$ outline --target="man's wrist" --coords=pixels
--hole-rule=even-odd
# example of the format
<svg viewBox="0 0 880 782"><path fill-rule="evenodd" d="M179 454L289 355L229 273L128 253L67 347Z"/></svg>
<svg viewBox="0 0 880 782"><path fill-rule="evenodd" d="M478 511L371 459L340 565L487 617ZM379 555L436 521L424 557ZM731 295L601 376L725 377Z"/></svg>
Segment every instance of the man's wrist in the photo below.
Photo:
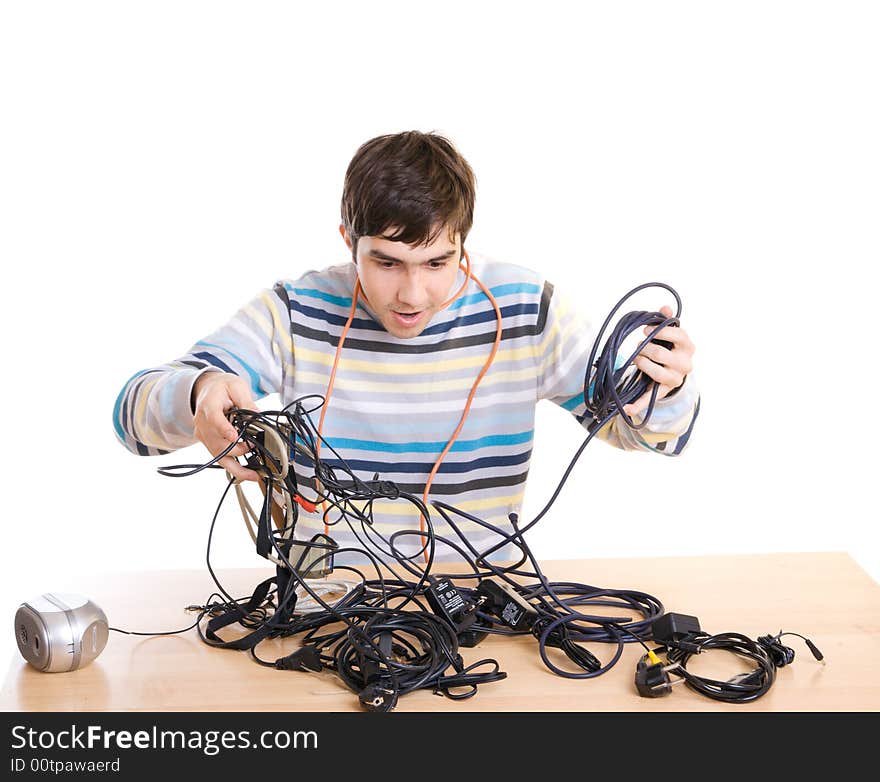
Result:
<svg viewBox="0 0 880 782"><path fill-rule="evenodd" d="M217 369L210 368L202 370L193 382L190 394L190 407L193 414L195 414L198 397L204 379L209 375L225 374L223 372Z"/></svg>
<svg viewBox="0 0 880 782"><path fill-rule="evenodd" d="M672 397L678 393L684 386L687 380L687 374L681 384L669 391L663 399L668 399Z"/></svg>

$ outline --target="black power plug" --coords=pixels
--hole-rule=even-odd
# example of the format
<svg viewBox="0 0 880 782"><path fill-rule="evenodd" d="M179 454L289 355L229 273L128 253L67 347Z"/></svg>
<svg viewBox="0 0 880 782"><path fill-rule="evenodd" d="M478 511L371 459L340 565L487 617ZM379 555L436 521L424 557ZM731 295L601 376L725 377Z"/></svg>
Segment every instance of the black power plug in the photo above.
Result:
<svg viewBox="0 0 880 782"><path fill-rule="evenodd" d="M370 684L358 693L358 698L361 705L369 711L375 711L386 712L392 710L397 701L397 698L393 689L385 686L380 682Z"/></svg>
<svg viewBox="0 0 880 782"><path fill-rule="evenodd" d="M656 698L668 695L671 691L672 686L668 672L662 662L650 664L644 656L637 664L635 675L635 685L639 694L644 697Z"/></svg>
<svg viewBox="0 0 880 782"><path fill-rule="evenodd" d="M673 685L682 682L683 678L672 680L669 675L670 671L680 667L678 663L665 664L654 652L649 650L647 654L643 655L637 664L634 680L636 688L641 696L655 698L667 695L671 692Z"/></svg>

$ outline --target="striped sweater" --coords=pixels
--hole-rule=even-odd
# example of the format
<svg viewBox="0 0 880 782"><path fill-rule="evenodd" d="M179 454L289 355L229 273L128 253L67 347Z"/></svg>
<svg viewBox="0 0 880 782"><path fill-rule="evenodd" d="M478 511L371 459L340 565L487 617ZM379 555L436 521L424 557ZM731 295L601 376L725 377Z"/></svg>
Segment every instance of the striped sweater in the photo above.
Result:
<svg viewBox="0 0 880 782"><path fill-rule="evenodd" d="M399 339L386 332L362 300L345 341L324 426L324 437L360 478L371 479L375 473L420 497L431 469L457 425L471 385L487 359L496 331L495 312L474 282L449 308L437 314L417 338ZM579 318L562 295L533 271L472 255L472 270L498 301L503 321L502 341L493 364L479 386L462 431L434 478L430 496L508 530L508 514L521 508L532 449L536 403L546 398L577 416L584 412L582 381L596 331ZM232 372L248 380L255 400L277 392L283 405L308 394L325 395L339 337L350 311L357 266L347 263L279 282L258 295L220 329L196 343L182 358L138 373L125 384L116 401L113 417L117 437L130 451L144 455L163 454L194 443L190 393L197 376L208 371ZM597 435L615 447L677 455L686 446L698 396L691 376L673 397L658 402L648 428L633 432L618 416ZM412 504L388 500L374 504L375 529L386 536L401 528L418 529L419 519ZM497 542L497 537L471 521L461 525L478 550ZM324 529L320 517L302 512L296 532L299 539ZM354 537L343 523L329 530L340 546L356 545ZM306 464L295 464L300 487L315 486ZM454 537L442 519L431 515L437 534ZM404 537L399 547L412 551L417 538ZM438 560L455 556L442 544L437 551ZM321 451L328 464L336 464L328 450Z"/></svg>

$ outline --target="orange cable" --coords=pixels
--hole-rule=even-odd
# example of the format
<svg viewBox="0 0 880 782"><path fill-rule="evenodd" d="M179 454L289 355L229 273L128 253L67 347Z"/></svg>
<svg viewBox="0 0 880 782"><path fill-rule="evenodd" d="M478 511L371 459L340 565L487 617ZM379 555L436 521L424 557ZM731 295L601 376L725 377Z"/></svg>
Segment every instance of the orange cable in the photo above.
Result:
<svg viewBox="0 0 880 782"><path fill-rule="evenodd" d="M493 362L499 348L502 332L502 319L499 307L491 293L471 271L471 263L467 252L463 250L465 261L465 278L459 290L449 299L441 305L440 310L445 309L461 295L467 287L469 280L473 279L490 301L496 314L496 334L490 355L474 382L469 394L458 425L434 465L429 475L423 495L423 503L427 505L430 488L436 475L440 465L461 432L478 386ZM316 443L316 461L320 453L321 438L325 416L331 397L342 349L356 311L357 303L362 291L359 278L357 279L353 293L351 310L339 339L332 369L321 412L318 428L319 439ZM327 505L325 499L322 503L325 534L329 535L329 526L327 520ZM420 512L420 531L424 534L426 521ZM426 548L423 556L428 562L428 553ZM321 488L319 482L316 487L320 493Z"/></svg>
<svg viewBox="0 0 880 782"><path fill-rule="evenodd" d="M476 277L472 277L492 304L496 317L496 333L491 352L485 364L473 384L458 424L446 446L434 464L425 487L423 498L423 503L427 506L430 488L442 462L456 440L462 429L478 386L493 362L498 350L502 334L502 318L497 302L488 289ZM426 520L420 513L420 532L425 533ZM424 551L424 560L428 562L428 552L427 547Z"/></svg>
<svg viewBox="0 0 880 782"><path fill-rule="evenodd" d="M350 312L339 339L330 377L322 406L318 429L319 438L316 442L315 459L317 463L320 452L321 440L325 416L331 396L342 348L356 312L359 293L361 289L359 277L355 285ZM324 533L329 536L329 525L327 521L328 508L325 499L322 504L324 523ZM316 489L321 492L320 482L316 481Z"/></svg>

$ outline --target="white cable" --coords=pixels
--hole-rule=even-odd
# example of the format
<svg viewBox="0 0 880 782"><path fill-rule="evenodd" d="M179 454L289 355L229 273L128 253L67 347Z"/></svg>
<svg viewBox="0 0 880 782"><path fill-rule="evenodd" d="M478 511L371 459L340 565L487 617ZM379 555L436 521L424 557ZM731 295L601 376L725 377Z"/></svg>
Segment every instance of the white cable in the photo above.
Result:
<svg viewBox="0 0 880 782"><path fill-rule="evenodd" d="M354 582L343 580L310 581L309 586L312 591L326 603L334 607L338 605L360 585ZM301 584L295 590L297 598L294 614L319 612L326 609L306 592ZM334 599L331 603L326 596L331 596L342 593L340 597Z"/></svg>

